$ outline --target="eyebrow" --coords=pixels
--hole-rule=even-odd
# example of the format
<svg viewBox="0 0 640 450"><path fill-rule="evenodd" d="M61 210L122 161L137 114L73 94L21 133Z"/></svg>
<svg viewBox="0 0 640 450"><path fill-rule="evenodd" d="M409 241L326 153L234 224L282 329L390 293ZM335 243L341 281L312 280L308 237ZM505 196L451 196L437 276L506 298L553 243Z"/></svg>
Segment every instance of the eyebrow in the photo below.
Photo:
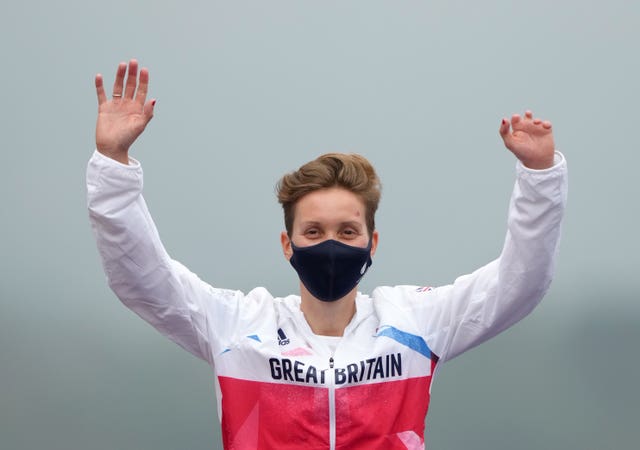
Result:
<svg viewBox="0 0 640 450"><path fill-rule="evenodd" d="M351 226L355 228L361 228L365 225L359 222L355 221L344 221L339 223L340 226ZM316 226L321 226L322 224L321 222L315 221L306 221L301 223L302 228L303 227Z"/></svg>

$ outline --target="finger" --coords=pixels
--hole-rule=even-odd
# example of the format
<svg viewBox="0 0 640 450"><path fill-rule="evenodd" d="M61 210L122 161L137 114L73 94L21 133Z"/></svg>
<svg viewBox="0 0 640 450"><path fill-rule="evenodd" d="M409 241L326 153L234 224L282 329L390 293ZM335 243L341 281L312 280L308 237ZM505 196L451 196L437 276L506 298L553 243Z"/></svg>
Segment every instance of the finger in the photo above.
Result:
<svg viewBox="0 0 640 450"><path fill-rule="evenodd" d="M517 129L521 128L522 123L522 119L520 115L518 114L513 114L511 118L511 127L512 125L514 131Z"/></svg>
<svg viewBox="0 0 640 450"><path fill-rule="evenodd" d="M107 100L106 95L104 90L103 79L102 75L98 73L95 77L95 84L98 102L99 106L106 102Z"/></svg>
<svg viewBox="0 0 640 450"><path fill-rule="evenodd" d="M540 125L542 122L543 121L539 118L535 118L533 121L534 125Z"/></svg>
<svg viewBox="0 0 640 450"><path fill-rule="evenodd" d="M142 105L146 104L145 103L148 90L149 74L148 69L143 68L140 70L139 83L138 88L136 92L135 98L136 102L140 103Z"/></svg>
<svg viewBox="0 0 640 450"><path fill-rule="evenodd" d="M113 98L122 97L123 89L124 78L126 71L127 66L125 62L121 62L118 66L114 83L113 88Z"/></svg>
<svg viewBox="0 0 640 450"><path fill-rule="evenodd" d="M138 72L138 65L137 60L131 59L129 63L127 79L124 94L124 98L133 99L134 93L136 89Z"/></svg>
<svg viewBox="0 0 640 450"><path fill-rule="evenodd" d="M552 128L552 123L549 121L544 121L543 123L542 121L543 128L547 129L547 130Z"/></svg>
<svg viewBox="0 0 640 450"><path fill-rule="evenodd" d="M525 110L525 115L526 119L531 119L533 118L533 114L531 110L527 110L526 112Z"/></svg>

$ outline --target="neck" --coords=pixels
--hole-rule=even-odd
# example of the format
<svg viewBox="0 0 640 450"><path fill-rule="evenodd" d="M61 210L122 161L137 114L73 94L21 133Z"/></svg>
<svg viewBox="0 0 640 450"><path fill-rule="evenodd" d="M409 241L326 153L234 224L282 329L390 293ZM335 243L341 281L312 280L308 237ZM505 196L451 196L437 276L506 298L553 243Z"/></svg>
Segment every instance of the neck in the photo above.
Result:
<svg viewBox="0 0 640 450"><path fill-rule="evenodd" d="M355 288L344 297L336 301L330 302L325 302L317 299L311 295L301 282L301 309L314 334L328 336L342 336L346 327L353 317L356 311L355 300L357 293L357 287Z"/></svg>

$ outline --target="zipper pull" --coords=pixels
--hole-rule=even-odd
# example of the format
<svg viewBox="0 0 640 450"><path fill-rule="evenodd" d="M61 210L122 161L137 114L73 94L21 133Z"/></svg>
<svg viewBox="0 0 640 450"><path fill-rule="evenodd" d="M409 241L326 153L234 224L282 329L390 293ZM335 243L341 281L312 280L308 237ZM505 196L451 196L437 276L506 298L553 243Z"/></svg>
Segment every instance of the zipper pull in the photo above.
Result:
<svg viewBox="0 0 640 450"><path fill-rule="evenodd" d="M333 357L330 357L329 362L329 366L332 370L334 367L334 361Z"/></svg>

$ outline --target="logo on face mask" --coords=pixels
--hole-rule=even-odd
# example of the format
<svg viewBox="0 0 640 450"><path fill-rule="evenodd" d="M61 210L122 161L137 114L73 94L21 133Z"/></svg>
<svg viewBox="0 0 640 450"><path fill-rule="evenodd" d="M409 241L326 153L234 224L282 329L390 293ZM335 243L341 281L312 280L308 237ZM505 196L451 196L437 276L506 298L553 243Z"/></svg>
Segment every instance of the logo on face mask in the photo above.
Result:
<svg viewBox="0 0 640 450"><path fill-rule="evenodd" d="M370 255L372 244L371 240L366 248L351 246L335 240L327 240L318 244L305 247L298 247L291 243L293 252L290 262L298 274L302 283L313 296L323 301L335 301L345 296L357 285L372 263Z"/></svg>

